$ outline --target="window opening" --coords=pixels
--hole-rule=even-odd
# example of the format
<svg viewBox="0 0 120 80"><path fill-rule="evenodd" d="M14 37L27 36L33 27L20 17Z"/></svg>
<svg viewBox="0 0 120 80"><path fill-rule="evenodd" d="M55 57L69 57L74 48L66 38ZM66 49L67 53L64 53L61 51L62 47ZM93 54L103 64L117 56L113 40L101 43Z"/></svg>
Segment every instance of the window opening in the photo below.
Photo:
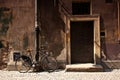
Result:
<svg viewBox="0 0 120 80"><path fill-rule="evenodd" d="M90 2L73 2L72 5L72 14L75 15L89 15L90 13Z"/></svg>
<svg viewBox="0 0 120 80"><path fill-rule="evenodd" d="M106 3L113 3L113 0L105 0Z"/></svg>

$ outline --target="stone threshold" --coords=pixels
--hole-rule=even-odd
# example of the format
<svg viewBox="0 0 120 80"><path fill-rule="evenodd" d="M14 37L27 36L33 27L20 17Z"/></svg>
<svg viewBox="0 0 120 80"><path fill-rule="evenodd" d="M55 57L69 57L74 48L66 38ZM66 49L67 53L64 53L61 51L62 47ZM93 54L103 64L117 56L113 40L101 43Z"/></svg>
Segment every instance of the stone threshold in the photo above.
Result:
<svg viewBox="0 0 120 80"><path fill-rule="evenodd" d="M65 71L69 71L78 72L102 72L103 71L103 67L101 65L90 63L87 63L83 64L72 64L66 65L66 67Z"/></svg>

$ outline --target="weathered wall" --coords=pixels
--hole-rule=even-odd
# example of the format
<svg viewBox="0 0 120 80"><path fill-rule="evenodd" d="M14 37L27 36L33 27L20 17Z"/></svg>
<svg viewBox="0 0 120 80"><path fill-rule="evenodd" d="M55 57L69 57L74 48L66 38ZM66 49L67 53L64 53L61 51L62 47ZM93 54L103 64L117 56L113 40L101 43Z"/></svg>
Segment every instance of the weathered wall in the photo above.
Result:
<svg viewBox="0 0 120 80"><path fill-rule="evenodd" d="M11 15L11 19L9 23L9 27L7 31L5 32L5 36L1 37L0 38L0 39L4 39L8 41L12 47L19 50L20 49L24 49L28 47L28 46L30 47L34 47L34 0L0 0L0 7L3 8L4 8L4 7L9 9L10 10L9 14ZM4 25L0 25L1 27Z"/></svg>
<svg viewBox="0 0 120 80"><path fill-rule="evenodd" d="M7 18L4 16L4 18L0 18L0 40L4 40L10 44L15 50L21 50L25 49L29 47L34 48L35 43L34 42L35 37L34 18L34 11L35 5L34 0L0 0L0 9L6 8L10 10L3 12L5 16L6 14L7 16ZM38 25L41 30L40 38L42 38L42 44L48 43L47 44L49 45L49 50L53 52L53 56L57 58L60 61L66 61L66 57L65 40L65 25L61 18L60 19L60 15L58 11L58 7L54 4L54 0L38 0ZM118 28L117 17L118 19L117 12L117 4L116 2L109 4L105 3L105 0L92 0L92 14L100 14L101 18L100 25L101 31L104 31L105 33L105 37L103 38L101 38L101 47L107 59L114 60L120 60L120 46L118 43ZM72 0L63 0L64 4L70 14L72 11ZM5 18L8 22L4 21L1 20ZM1 10L0 10L0 14L1 14ZM1 43L0 45L1 47Z"/></svg>
<svg viewBox="0 0 120 80"><path fill-rule="evenodd" d="M101 31L104 31L105 33L105 37L103 38L101 38L101 45L102 49L105 54L107 58L107 59L114 60L120 60L120 55L119 57L120 53L120 46L118 42L118 21L117 23L118 19L118 13L117 15L118 11L117 13L118 10L117 5L117 1L116 1L112 3L105 3L105 0L100 0L102 1L98 0L94 0L92 4L93 4L93 14L100 14L101 18L101 22L100 25Z"/></svg>
<svg viewBox="0 0 120 80"><path fill-rule="evenodd" d="M35 36L34 23L34 7L35 9L34 4L34 0L0 0L0 49L1 53L0 51L0 56L4 55L2 56L6 58L8 59L8 56L5 57L4 53L9 54L8 49L8 47L11 47L15 49L13 50L25 50L25 49L30 47L30 48L34 49L35 45L34 47L35 40L34 42L35 37L34 34ZM2 57L0 59L1 63L3 62L7 63L5 61L4 62ZM3 45L2 41L6 43Z"/></svg>

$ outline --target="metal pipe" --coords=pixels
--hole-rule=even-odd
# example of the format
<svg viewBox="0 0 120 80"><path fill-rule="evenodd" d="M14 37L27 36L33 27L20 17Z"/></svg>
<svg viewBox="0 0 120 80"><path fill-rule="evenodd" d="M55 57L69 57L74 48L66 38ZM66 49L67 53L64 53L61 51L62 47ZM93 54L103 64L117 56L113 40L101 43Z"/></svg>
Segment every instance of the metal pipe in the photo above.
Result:
<svg viewBox="0 0 120 80"><path fill-rule="evenodd" d="M120 23L119 18L119 7L120 9L119 5L119 1L117 1L118 11L118 42L120 39L120 30L119 21Z"/></svg>
<svg viewBox="0 0 120 80"><path fill-rule="evenodd" d="M35 58L37 62L39 59L39 30L40 32L39 27L38 27L35 29L36 33L36 53Z"/></svg>
<svg viewBox="0 0 120 80"><path fill-rule="evenodd" d="M37 25L37 0L35 0L35 28L39 27Z"/></svg>
<svg viewBox="0 0 120 80"><path fill-rule="evenodd" d="M35 60L38 61L39 59L39 27L37 23L37 0L35 0L35 50L36 48Z"/></svg>

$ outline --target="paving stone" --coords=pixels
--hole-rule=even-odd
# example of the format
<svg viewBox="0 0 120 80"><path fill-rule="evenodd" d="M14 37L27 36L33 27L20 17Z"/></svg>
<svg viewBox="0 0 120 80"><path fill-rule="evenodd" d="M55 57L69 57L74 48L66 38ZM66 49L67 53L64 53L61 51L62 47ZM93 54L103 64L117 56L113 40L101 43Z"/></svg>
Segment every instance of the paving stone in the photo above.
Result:
<svg viewBox="0 0 120 80"><path fill-rule="evenodd" d="M38 72L24 73L20 73L17 71L6 71L0 70L0 80L120 80L120 69L116 69L112 70L105 70L108 72L65 72L65 70L60 70L53 72L50 73L46 72Z"/></svg>

